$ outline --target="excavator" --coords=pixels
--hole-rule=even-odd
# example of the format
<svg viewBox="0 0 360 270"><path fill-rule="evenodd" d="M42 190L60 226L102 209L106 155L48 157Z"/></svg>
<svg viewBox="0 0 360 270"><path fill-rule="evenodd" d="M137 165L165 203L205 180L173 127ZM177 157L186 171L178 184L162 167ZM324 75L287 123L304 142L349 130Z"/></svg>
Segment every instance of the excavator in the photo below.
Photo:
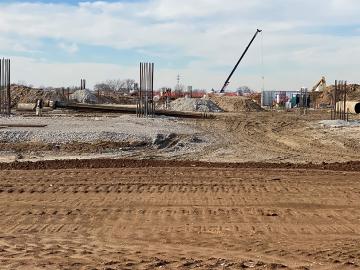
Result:
<svg viewBox="0 0 360 270"><path fill-rule="evenodd" d="M323 92L326 88L326 81L324 76L322 76L322 78L313 86L312 91L315 92Z"/></svg>
<svg viewBox="0 0 360 270"><path fill-rule="evenodd" d="M224 93L226 88L230 82L230 80L232 76L236 70L238 66L247 52L253 42L258 34L262 32L262 30L258 29L257 29L253 37L243 53L233 69L228 77L225 82L223 86L220 91L220 93Z"/></svg>

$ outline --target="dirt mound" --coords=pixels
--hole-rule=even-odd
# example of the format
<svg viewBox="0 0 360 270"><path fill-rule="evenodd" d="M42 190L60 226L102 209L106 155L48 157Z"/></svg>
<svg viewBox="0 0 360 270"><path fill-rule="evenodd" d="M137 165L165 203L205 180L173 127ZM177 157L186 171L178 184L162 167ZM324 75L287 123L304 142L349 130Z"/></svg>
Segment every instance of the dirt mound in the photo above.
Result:
<svg viewBox="0 0 360 270"><path fill-rule="evenodd" d="M221 112L223 111L220 107L210 100L201 98L179 98L172 102L171 102L170 106L171 110L180 111L184 111L203 112Z"/></svg>
<svg viewBox="0 0 360 270"><path fill-rule="evenodd" d="M17 107L18 103L35 103L37 99L42 99L46 102L50 100L57 101L64 101L66 100L65 96L61 94L59 90L46 90L19 85L11 85L11 107L13 108Z"/></svg>
<svg viewBox="0 0 360 270"><path fill-rule="evenodd" d="M313 92L313 100L314 100L316 104L326 104L328 105L332 104L335 87L335 85L329 85L331 86L326 87L325 91L321 92ZM360 102L360 85L356 84L349 84L347 88L347 100L359 100ZM342 97L338 97L340 98L341 101Z"/></svg>
<svg viewBox="0 0 360 270"><path fill-rule="evenodd" d="M261 106L252 100L246 97L240 96L211 96L208 98L212 101L225 111L228 112L240 112L244 111L249 112L257 112L265 110L261 108Z"/></svg>
<svg viewBox="0 0 360 270"><path fill-rule="evenodd" d="M46 102L50 100L63 102L67 101L68 90L58 89L53 89L49 90L45 89L35 88L19 85L13 84L15 85L11 85L11 104L12 108L16 108L19 103L35 103L37 99L42 99ZM125 96L119 93L109 93L106 95L99 95L88 90L78 90L71 94L70 91L70 98L72 98L78 102L83 103L115 104L136 104L136 98L131 96Z"/></svg>

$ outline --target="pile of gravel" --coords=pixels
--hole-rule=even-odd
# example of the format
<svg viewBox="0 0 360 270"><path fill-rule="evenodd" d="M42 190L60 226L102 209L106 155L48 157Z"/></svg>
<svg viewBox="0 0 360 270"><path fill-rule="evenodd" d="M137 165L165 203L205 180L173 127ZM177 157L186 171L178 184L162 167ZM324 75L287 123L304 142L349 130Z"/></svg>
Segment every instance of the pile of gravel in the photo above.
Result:
<svg viewBox="0 0 360 270"><path fill-rule="evenodd" d="M180 98L170 103L170 109L176 111L182 111L201 112L223 112L223 110L210 100L201 98L188 98L184 97L186 98Z"/></svg>
<svg viewBox="0 0 360 270"><path fill-rule="evenodd" d="M78 90L74 92L74 93L70 95L70 99L79 103L88 103L93 104L98 103L98 100L96 96L91 91L87 89L82 89L84 90Z"/></svg>

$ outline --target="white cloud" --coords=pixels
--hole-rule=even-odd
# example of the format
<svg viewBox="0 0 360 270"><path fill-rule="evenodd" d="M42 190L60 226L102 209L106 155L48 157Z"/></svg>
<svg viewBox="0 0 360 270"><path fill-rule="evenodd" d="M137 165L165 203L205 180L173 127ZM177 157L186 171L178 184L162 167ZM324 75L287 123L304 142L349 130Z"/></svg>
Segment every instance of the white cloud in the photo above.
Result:
<svg viewBox="0 0 360 270"><path fill-rule="evenodd" d="M19 81L24 81L29 84L33 84L36 86L52 86L57 87L78 85L81 78L86 78L89 86L92 86L96 83L109 78L118 78L120 73L125 78L132 78L136 76L138 71L137 67L124 67L120 65L92 63L73 63L49 62L45 60L41 60L25 57L14 57L11 57L12 61L12 81L16 82Z"/></svg>
<svg viewBox="0 0 360 270"><path fill-rule="evenodd" d="M258 26L264 30L264 64L267 86L271 88L295 88L313 83L322 75L328 75L331 79L343 79L356 80L357 63L360 62L360 37L358 36L360 4L357 0L270 0L266 1L256 0L200 0L196 1L188 0L149 0L151 1L109 3L104 1L90 2L83 2L76 6L63 4L21 3L0 4L0 52L41 50L41 39L55 39L59 47L71 53L77 53L79 44L100 45L121 49L131 49L159 56L166 62L172 60L172 54L176 54L180 57L195 57L188 67L179 70L163 69L158 75L170 76L171 80L164 77L159 85L174 85L176 73L182 73L188 82L196 87L219 88L229 71L219 71L224 66L230 71ZM256 88L261 88L261 71L260 50L261 38L258 38L244 59L230 86L235 87L240 84L249 84ZM44 72L48 77L58 81L49 71L56 68L58 75L74 76L56 67L77 67L73 64L50 63L46 64L35 61L31 66ZM128 70L137 70L136 63L131 67L122 67L120 62L118 66L90 64L89 76L93 76L94 69L105 78L107 74L114 74L109 70L113 68L118 72ZM325 28L330 29L338 26L354 28L354 34L340 35L326 31L320 32ZM159 48L167 47L177 49L173 52L169 51L162 53ZM42 78L34 76L28 79L35 84ZM106 72L100 72L99 67L105 68ZM19 76L29 76L19 71Z"/></svg>
<svg viewBox="0 0 360 270"><path fill-rule="evenodd" d="M75 43L71 43L69 44L62 42L58 44L59 48L60 48L71 54L72 54L76 53L79 49L77 44Z"/></svg>

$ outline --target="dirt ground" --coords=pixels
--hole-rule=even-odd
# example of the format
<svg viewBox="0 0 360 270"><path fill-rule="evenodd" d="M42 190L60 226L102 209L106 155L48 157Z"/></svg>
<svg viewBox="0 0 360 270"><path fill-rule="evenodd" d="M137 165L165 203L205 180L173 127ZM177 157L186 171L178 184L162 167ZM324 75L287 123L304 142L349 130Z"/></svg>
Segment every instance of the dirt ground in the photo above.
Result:
<svg viewBox="0 0 360 270"><path fill-rule="evenodd" d="M273 112L259 112L232 114L226 114L210 120L205 121L197 120L197 126L203 128L207 133L211 133L216 138L214 143L203 152L195 156L199 159L205 161L228 162L247 162L251 161L262 162L284 162L299 163L344 162L354 160L360 160L360 127L350 127L334 128L322 127L318 122L322 120L330 119L330 114L325 111L310 111L307 115L302 116L297 113ZM358 116L353 116L354 120L359 119Z"/></svg>
<svg viewBox="0 0 360 270"><path fill-rule="evenodd" d="M327 112L313 112L304 117L296 113L259 112L255 113L220 114L214 119L182 120L182 124L194 130L197 139L190 143L205 142L204 147L195 150L180 140L182 130L170 141L160 147L152 144L128 146L121 141L68 142L64 144L37 142L0 142L3 161L8 161L11 154L16 162L0 164L0 269L70 269L89 270L100 269L282 269L360 269L360 127L325 128L319 124L319 120L330 119ZM173 132L171 124L168 132Z"/></svg>
<svg viewBox="0 0 360 270"><path fill-rule="evenodd" d="M333 165L335 170L321 170L321 166L309 165L309 169L296 169L294 165L284 165L272 170L266 163L262 169L260 164L215 164L192 162L129 161L72 161L73 169L60 169L70 162L27 163L27 170L19 170L25 164L3 165L0 174L0 269L236 269L360 269L360 167L358 163Z"/></svg>
<svg viewBox="0 0 360 270"><path fill-rule="evenodd" d="M103 141L95 140L91 142L76 141L63 143L45 143L41 141L35 141L16 143L0 141L0 159L11 161L15 160L24 161L30 160L34 161L50 159L87 158L91 157L118 158L128 157L146 159L198 160L216 162L238 162L303 163L342 162L360 160L360 127L349 127L333 128L320 126L319 122L330 118L329 112L323 111L311 111L304 117L295 112L270 112L257 112L216 114L216 118L208 119L182 119L181 124L171 119L167 122L163 119L167 126L167 131L172 137L162 146L152 144L153 138L150 142L124 141ZM91 127L91 117L86 117L57 116L57 121L63 118L64 122L85 119L84 123ZM48 126L37 131L40 137L41 132L52 134L56 139L56 131L52 132ZM184 128L194 130L192 134L181 134ZM93 125L103 121L101 116L96 116ZM106 115L115 119L117 115ZM23 117L25 124L27 118ZM78 132L74 127L74 133ZM159 128L159 134L163 132ZM359 120L357 116L352 117ZM196 137L196 141L192 137Z"/></svg>

